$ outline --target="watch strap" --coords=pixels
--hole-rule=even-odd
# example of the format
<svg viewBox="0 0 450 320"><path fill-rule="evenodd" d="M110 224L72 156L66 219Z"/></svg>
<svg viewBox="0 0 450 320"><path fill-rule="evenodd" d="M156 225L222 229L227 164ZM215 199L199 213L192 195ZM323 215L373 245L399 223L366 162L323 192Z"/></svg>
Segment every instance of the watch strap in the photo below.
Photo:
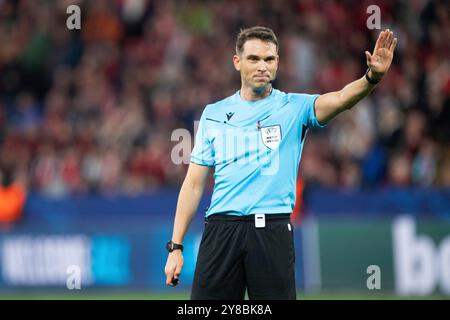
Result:
<svg viewBox="0 0 450 320"><path fill-rule="evenodd" d="M377 80L374 80L370 78L368 74L370 70L370 68L368 68L365 74L365 77L368 82L373 85L375 85L379 83L381 79L381 78Z"/></svg>
<svg viewBox="0 0 450 320"><path fill-rule="evenodd" d="M182 244L180 244L174 243L171 239L166 245L166 250L167 248L168 252L171 252L175 250L179 250L183 251L184 247Z"/></svg>

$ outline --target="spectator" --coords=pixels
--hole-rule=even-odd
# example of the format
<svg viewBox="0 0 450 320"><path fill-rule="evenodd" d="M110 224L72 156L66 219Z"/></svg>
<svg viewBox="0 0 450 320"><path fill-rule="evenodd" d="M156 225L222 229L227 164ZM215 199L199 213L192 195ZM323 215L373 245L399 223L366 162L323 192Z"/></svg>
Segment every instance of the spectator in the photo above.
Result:
<svg viewBox="0 0 450 320"><path fill-rule="evenodd" d="M239 28L257 24L269 25L279 36L283 57L275 86L285 91L318 93L335 90L365 71L364 56L360 63L347 59L369 48L378 32L366 29L367 2L359 2L288 0L281 4L276 1L246 1L104 0L79 2L83 14L81 31L70 31L63 27L66 16L64 3L43 1L37 7L33 1L0 1L0 155L16 159L22 156L21 165L30 178L31 190L58 196L81 192L126 192L134 194L180 185L186 168L172 164L169 158L171 149L176 144L170 140L171 132L178 128L192 129L206 103L235 92L236 74L230 66L234 41ZM448 61L449 45L450 1L430 0L410 4L400 0L375 2L381 8L382 22L399 34L399 41L391 70L378 89L353 112L342 114L324 130L311 132L304 149L302 177L306 186L313 184L329 187L374 188L390 185L438 187L450 187L449 169L450 129L450 65Z"/></svg>
<svg viewBox="0 0 450 320"><path fill-rule="evenodd" d="M14 179L12 169L0 171L0 179L1 183L0 188L0 226L6 226L14 224L18 222L22 217L23 210L26 198L26 189L24 183L18 179Z"/></svg>

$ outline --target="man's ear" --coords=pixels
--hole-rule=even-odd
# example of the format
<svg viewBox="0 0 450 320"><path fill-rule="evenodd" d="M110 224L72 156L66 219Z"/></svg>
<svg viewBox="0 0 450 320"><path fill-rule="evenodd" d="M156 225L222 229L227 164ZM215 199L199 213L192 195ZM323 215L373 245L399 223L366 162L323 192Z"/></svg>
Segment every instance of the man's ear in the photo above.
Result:
<svg viewBox="0 0 450 320"><path fill-rule="evenodd" d="M239 55L234 55L233 58L233 62L234 66L237 71L240 71L240 59Z"/></svg>

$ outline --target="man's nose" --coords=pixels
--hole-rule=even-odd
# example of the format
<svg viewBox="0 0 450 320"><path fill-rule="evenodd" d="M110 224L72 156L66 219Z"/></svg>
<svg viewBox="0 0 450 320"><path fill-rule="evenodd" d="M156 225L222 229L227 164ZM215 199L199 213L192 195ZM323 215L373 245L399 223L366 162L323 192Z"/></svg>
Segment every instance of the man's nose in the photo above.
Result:
<svg viewBox="0 0 450 320"><path fill-rule="evenodd" d="M257 69L259 72L263 72L267 71L267 63L264 61L260 61L262 62L258 63Z"/></svg>

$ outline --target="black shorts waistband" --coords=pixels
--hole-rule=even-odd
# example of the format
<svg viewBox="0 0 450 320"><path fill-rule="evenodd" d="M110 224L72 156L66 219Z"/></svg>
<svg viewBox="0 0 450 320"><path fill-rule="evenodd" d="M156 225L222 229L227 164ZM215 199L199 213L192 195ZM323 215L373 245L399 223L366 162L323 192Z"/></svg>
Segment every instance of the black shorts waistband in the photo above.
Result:
<svg viewBox="0 0 450 320"><path fill-rule="evenodd" d="M255 214L239 216L237 215L214 214L213 214L205 218L205 221L254 221L255 219ZM265 214L265 219L266 221L277 220L290 220L290 214L288 213L286 214Z"/></svg>

